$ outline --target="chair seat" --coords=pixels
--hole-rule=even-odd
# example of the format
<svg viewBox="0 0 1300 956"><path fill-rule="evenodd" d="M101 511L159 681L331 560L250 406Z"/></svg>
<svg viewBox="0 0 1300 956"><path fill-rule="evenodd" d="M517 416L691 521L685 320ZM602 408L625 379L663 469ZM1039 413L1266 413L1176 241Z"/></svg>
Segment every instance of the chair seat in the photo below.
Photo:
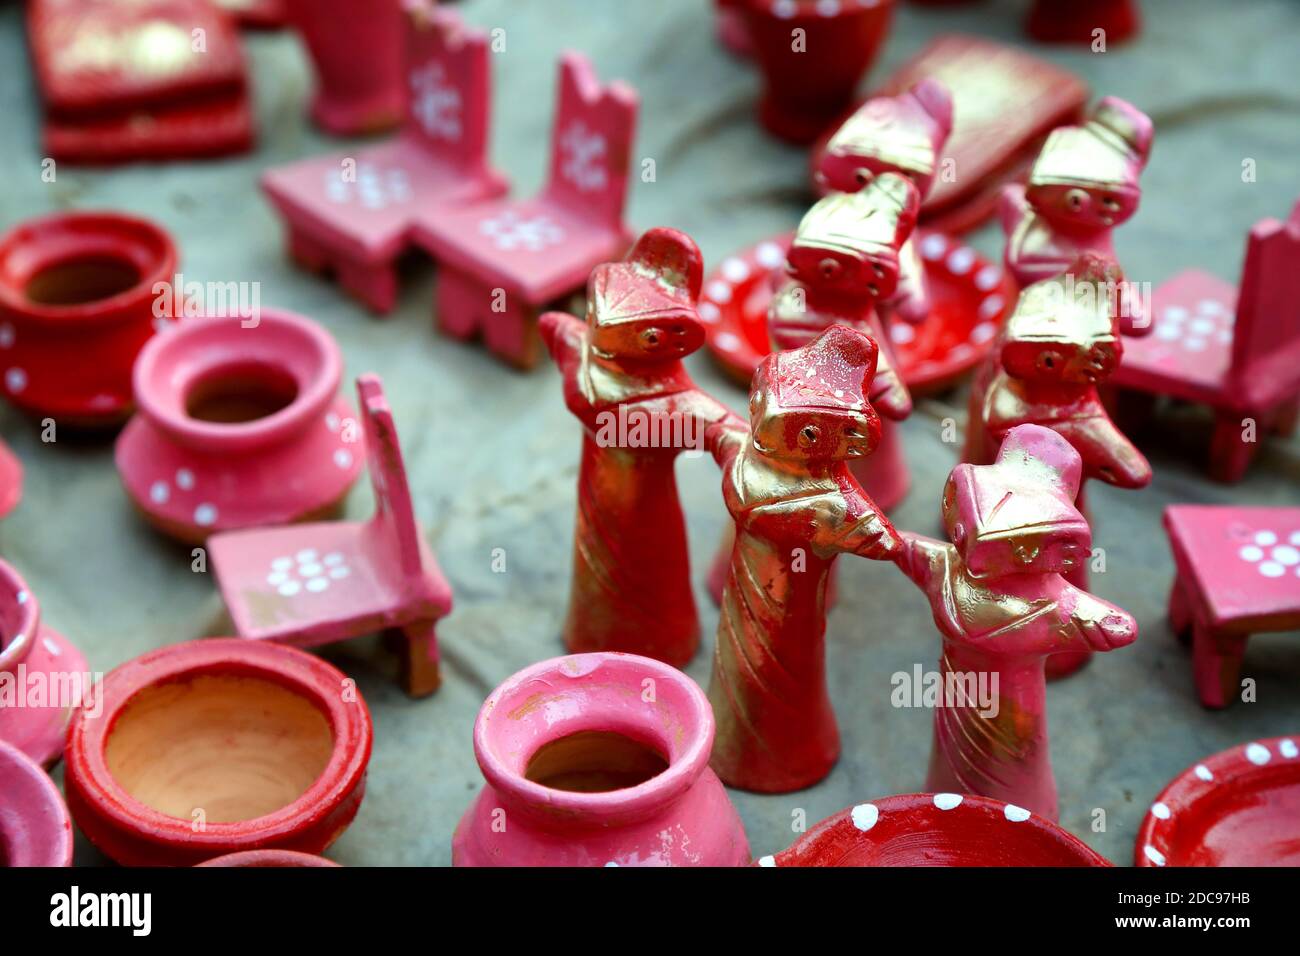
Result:
<svg viewBox="0 0 1300 956"><path fill-rule="evenodd" d="M523 297L531 306L543 305L584 284L593 266L622 255L632 238L620 228L602 225L572 215L543 196L526 200L480 203L431 216L421 208L414 231L414 242L429 252L442 265L451 265L488 286L500 286Z"/></svg>
<svg viewBox="0 0 1300 956"><path fill-rule="evenodd" d="M1173 547L1181 581L1195 588L1198 607L1209 614L1211 627L1243 633L1284 630L1300 627L1300 508L1175 505L1165 510L1164 523Z"/></svg>

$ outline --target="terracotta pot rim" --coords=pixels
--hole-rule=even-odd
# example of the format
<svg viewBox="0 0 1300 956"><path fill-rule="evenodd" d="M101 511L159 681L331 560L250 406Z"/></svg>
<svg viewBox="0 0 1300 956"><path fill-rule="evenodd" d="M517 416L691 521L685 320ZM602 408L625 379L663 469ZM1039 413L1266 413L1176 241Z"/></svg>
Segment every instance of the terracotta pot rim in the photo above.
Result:
<svg viewBox="0 0 1300 956"><path fill-rule="evenodd" d="M315 868L340 868L339 864L318 855L299 851L278 849L256 849L224 854L196 864L197 867L227 868L265 868L288 867Z"/></svg>
<svg viewBox="0 0 1300 956"><path fill-rule="evenodd" d="M45 853L34 859L6 859L7 865L62 867L71 866L73 851L71 818L66 804L55 783L37 763L16 747L0 739L0 776L19 778L18 785L0 789L0 805L12 797L17 808L16 815L29 820L33 830L40 830L42 836L53 837L44 848ZM7 814L0 814L0 844L6 854L10 853L11 840L2 828Z"/></svg>
<svg viewBox="0 0 1300 956"><path fill-rule="evenodd" d="M0 672L12 671L20 662L26 659L41 630L39 604L22 577L12 565L0 558L0 602L7 612L11 605L17 608L18 628L18 637L0 647Z"/></svg>
<svg viewBox="0 0 1300 956"><path fill-rule="evenodd" d="M186 392L198 379L227 365L226 358L198 360L182 381L180 374L167 379L160 365L198 344L206 356L212 336L227 332L253 338L258 329L242 329L239 315L191 317L152 337L137 357L133 372L133 388L139 413L176 442L207 452L237 451L290 439L327 410L338 393L343 369L341 353L332 335L312 320L287 310L262 309L258 328L269 326L298 339L294 360L309 362L305 381L294 375L298 393L288 405L269 415L248 422L228 423L207 422L191 417L185 409ZM273 365L277 354L274 346L259 356L245 351L245 359L257 357Z"/></svg>
<svg viewBox="0 0 1300 956"><path fill-rule="evenodd" d="M157 282L171 282L176 269L178 256L174 241L162 227L147 219L113 211L67 211L24 220L0 237L0 312L9 320L24 324L38 324L48 330L140 321L139 308L155 296L153 289ZM26 282L16 286L4 280L6 262L21 245L43 242L49 234L67 231L71 227L87 233L96 232L105 242L117 238L153 254L149 267L141 270L139 279L129 288L101 299L68 305L49 305L32 301L25 293ZM28 282L39 269L26 276ZM147 314L152 322L152 309Z"/></svg>
<svg viewBox="0 0 1300 956"><path fill-rule="evenodd" d="M488 785L520 810L535 814L538 809L555 823L607 825L612 819L621 822L654 814L688 791L708 769L715 729L712 711L704 692L686 673L651 658L617 652L598 652L555 657L532 665L506 679L485 701L475 722L473 741L477 761ZM554 687L563 682L588 680L611 664L623 673L609 675L612 684L621 684L640 695L644 678L652 678L661 685L655 696L661 704L667 700L662 689L669 686L681 694L677 715L682 728L675 742L647 720L629 736L658 744L669 768L636 786L601 792L577 792L554 789L526 779L524 769L541 744L526 753L500 754L495 744L492 717L500 709L509 718L511 704L523 705L535 696L534 686ZM554 740L591 727L566 727L568 721L558 720L549 723L561 730L549 739ZM634 731L624 720L614 724L619 732ZM588 719L602 714L589 708L581 713Z"/></svg>
<svg viewBox="0 0 1300 956"><path fill-rule="evenodd" d="M305 826L324 818L362 785L371 752L372 728L368 708L359 695L354 703L344 703L340 692L345 676L326 661L297 648L232 637L195 640L165 647L123 664L106 675L101 686L102 714L93 721L78 711L69 729L65 755L67 784L76 789L89 810L136 840L156 844L181 842L190 847L239 849L294 835ZM106 764L105 750L109 733L125 706L143 689L202 675L242 676L271 681L310 700L324 714L333 736L333 753L317 780L295 801L269 814L248 820L208 823L204 831L195 833L190 820L164 814L130 797L113 777Z"/></svg>

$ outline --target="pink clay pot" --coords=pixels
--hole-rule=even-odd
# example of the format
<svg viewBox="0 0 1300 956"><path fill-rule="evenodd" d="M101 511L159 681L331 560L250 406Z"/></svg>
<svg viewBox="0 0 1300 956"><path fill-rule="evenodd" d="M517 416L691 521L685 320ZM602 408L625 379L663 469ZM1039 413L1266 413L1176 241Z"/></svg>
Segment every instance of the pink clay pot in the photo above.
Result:
<svg viewBox="0 0 1300 956"><path fill-rule="evenodd" d="M73 849L72 825L68 810L55 784L37 764L15 747L0 740L0 867L66 867L71 865Z"/></svg>

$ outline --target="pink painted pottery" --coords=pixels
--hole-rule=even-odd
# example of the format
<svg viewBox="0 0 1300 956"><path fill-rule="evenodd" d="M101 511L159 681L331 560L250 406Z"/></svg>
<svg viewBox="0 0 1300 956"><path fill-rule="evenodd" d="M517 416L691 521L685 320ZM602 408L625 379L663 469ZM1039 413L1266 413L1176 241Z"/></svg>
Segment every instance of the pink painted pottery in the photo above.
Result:
<svg viewBox="0 0 1300 956"><path fill-rule="evenodd" d="M330 846L354 819L363 797L373 735L369 711L353 682L331 665L299 649L232 638L184 642L150 652L111 671L103 681L101 713L78 712L69 731L65 779L68 804L79 827L102 852L123 865L190 866L218 856L246 850L291 850L318 855Z"/></svg>
<svg viewBox="0 0 1300 956"><path fill-rule="evenodd" d="M72 826L68 810L55 784L43 770L20 750L0 740L0 867L66 867L71 865L73 850Z"/></svg>
<svg viewBox="0 0 1300 956"><path fill-rule="evenodd" d="M0 518L4 517L16 507L21 499L22 492L23 470L21 462L8 446L0 439Z"/></svg>
<svg viewBox="0 0 1300 956"><path fill-rule="evenodd" d="M135 364L134 381L138 412L118 438L114 459L127 493L145 517L164 533L187 542L200 542L213 532L307 520L332 514L364 467L364 440L351 405L338 393L343 363L336 343L324 329L310 320L287 311L263 309L257 321L231 316L188 319L149 343Z"/></svg>
<svg viewBox="0 0 1300 956"><path fill-rule="evenodd" d="M288 850L251 850L224 855L196 865L200 867L231 868L336 868L340 865L321 856Z"/></svg>
<svg viewBox="0 0 1300 956"><path fill-rule="evenodd" d="M15 568L0 560L0 741L16 747L41 765L53 764L62 754L66 729L73 709L84 704L93 705L92 679L82 654L62 636L41 623L38 603Z"/></svg>
<svg viewBox="0 0 1300 956"><path fill-rule="evenodd" d="M160 299L156 284L173 282L178 256L170 235L149 221L114 213L66 212L23 222L0 238L0 389L10 402L30 415L54 417L61 424L96 426L119 424L131 412L131 364L159 325L172 319L171 298Z"/></svg>
<svg viewBox="0 0 1300 956"><path fill-rule="evenodd" d="M714 717L704 693L691 679L673 667L642 656L607 652L559 657L530 666L502 683L482 705L474 730L474 751L487 783L459 823L452 840L453 866L741 866L751 860L743 825L717 777L708 766L714 735Z"/></svg>
<svg viewBox="0 0 1300 956"><path fill-rule="evenodd" d="M850 807L822 821L788 849L759 859L759 867L892 867L907 866L978 867L1012 866L1020 867L1111 866L1105 859L1060 826L1019 806L978 796L940 793L891 796Z"/></svg>
<svg viewBox="0 0 1300 956"><path fill-rule="evenodd" d="M407 96L403 83L403 36L400 0L286 0L288 19L301 36L316 71L318 87L311 105L311 117L318 126L333 135L346 136L377 133L394 127L401 121Z"/></svg>

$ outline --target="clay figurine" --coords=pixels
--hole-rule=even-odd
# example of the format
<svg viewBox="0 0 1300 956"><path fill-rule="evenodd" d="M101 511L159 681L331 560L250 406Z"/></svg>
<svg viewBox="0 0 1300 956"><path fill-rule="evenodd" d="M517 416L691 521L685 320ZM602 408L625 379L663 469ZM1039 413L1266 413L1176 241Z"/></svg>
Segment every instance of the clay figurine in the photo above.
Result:
<svg viewBox="0 0 1300 956"><path fill-rule="evenodd" d="M1057 794L1050 763L1046 720L1044 656L1085 648L1104 652L1134 642L1137 625L1128 613L1068 583L1064 576L1087 559L1090 546L1089 526L1073 503L1082 479L1082 458L1060 434L1033 424L1011 429L993 465L960 464L952 471L943 493L942 513L949 544L904 531L896 563L925 592L944 642L940 665L945 691L935 712L934 739L926 790L975 794L1001 799L1053 821L1057 819ZM991 699L979 699L971 693L976 679L987 673Z"/></svg>
<svg viewBox="0 0 1300 956"><path fill-rule="evenodd" d="M695 387L681 360L703 345L704 333L694 310L704 270L701 254L688 235L661 227L644 233L624 261L597 266L589 279L586 321L555 311L541 316L541 333L563 377L566 405L583 425L572 592L563 636L570 652L625 651L683 666L693 657L700 639L689 571L687 537L676 489L673 464L682 450L704 451L704 428L730 415L727 408Z"/></svg>
<svg viewBox="0 0 1300 956"><path fill-rule="evenodd" d="M705 432L710 450L723 469L723 496L734 521L736 537L724 591L709 695L719 727L712 765L727 785L763 792L787 792L808 787L825 777L839 756L839 737L826 686L824 651L826 580L839 553L852 553L875 559L891 558L901 545L897 532L853 476L848 464L871 455L880 440L880 422L868 399L879 351L868 334L835 324L803 347L770 355L756 372L750 394L748 430L722 421Z"/></svg>

